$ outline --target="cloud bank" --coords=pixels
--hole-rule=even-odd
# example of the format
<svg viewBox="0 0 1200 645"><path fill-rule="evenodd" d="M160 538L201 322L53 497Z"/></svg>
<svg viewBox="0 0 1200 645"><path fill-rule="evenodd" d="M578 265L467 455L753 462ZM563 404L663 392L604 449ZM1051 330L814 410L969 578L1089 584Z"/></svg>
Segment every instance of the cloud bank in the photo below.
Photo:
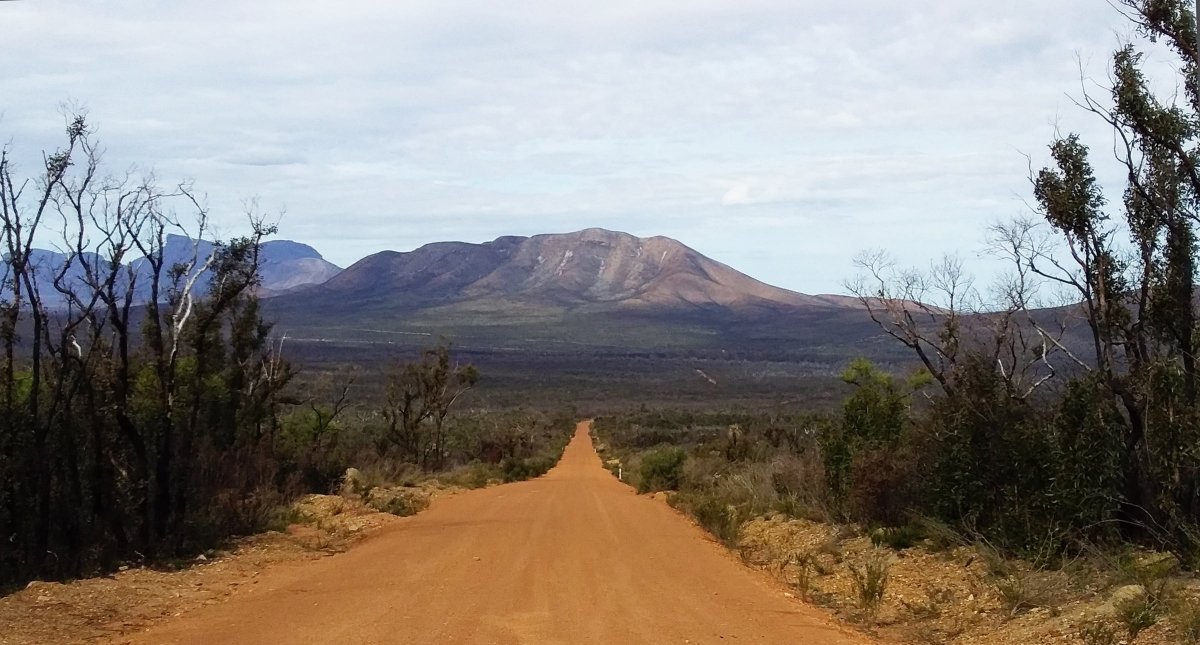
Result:
<svg viewBox="0 0 1200 645"><path fill-rule="evenodd" d="M114 0L105 2L35 1L1 3L0 136L31 161L60 139L62 101L84 103L100 131L110 167L150 166L164 179L190 178L205 193L221 228L237 231L242 201L253 196L267 210L286 209L280 235L312 244L342 266L382 248L405 250L437 240L483 241L500 235L560 232L596 226L674 238L767 282L811 293L838 291L857 250L882 246L917 264L950 249L972 259L987 223L1026 212L1028 154L1038 164L1056 128L1081 131L1100 151L1112 141L1103 128L1072 105L1066 93L1078 93L1081 70L1103 79L1107 57L1128 28L1103 0L1018 0L997 5L966 0L838 3L761 0L463 3L438 1L375 2Z"/></svg>

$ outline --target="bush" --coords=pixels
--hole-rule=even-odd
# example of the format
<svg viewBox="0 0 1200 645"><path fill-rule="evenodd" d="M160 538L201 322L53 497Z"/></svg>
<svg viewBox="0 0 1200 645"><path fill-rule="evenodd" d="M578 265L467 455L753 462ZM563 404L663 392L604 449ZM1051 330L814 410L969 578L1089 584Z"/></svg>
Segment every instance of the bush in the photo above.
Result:
<svg viewBox="0 0 1200 645"><path fill-rule="evenodd" d="M1079 632L1079 636L1085 645L1117 645L1119 640L1113 627L1105 622L1097 620L1089 622L1082 627Z"/></svg>
<svg viewBox="0 0 1200 645"><path fill-rule="evenodd" d="M795 567L795 578L792 584L800 594L801 599L806 601L810 599L811 582L818 566L815 555L810 551L793 552L784 563L785 568L789 563Z"/></svg>
<svg viewBox="0 0 1200 645"><path fill-rule="evenodd" d="M896 526L902 524L918 506L918 495L917 488L921 471L917 458L908 447L894 444L865 449L854 456L850 469L850 479L847 497L852 517L861 522Z"/></svg>
<svg viewBox="0 0 1200 645"><path fill-rule="evenodd" d="M504 474L502 468L498 465L475 461L459 467L439 477L444 483L465 488L481 488L495 482L503 481Z"/></svg>
<svg viewBox="0 0 1200 645"><path fill-rule="evenodd" d="M548 455L541 455L536 457L506 459L501 465L504 482L510 482L521 481L538 477L549 471L556 464L556 459Z"/></svg>
<svg viewBox="0 0 1200 645"><path fill-rule="evenodd" d="M1163 608L1148 594L1144 593L1138 596L1124 600L1115 606L1115 615L1117 619L1125 628L1129 638L1134 640L1141 631L1154 625L1162 613Z"/></svg>
<svg viewBox="0 0 1200 645"><path fill-rule="evenodd" d="M852 565L848 567L851 575L857 601L864 616L872 620L876 617L885 595L890 572L891 556L888 552L876 549L860 567Z"/></svg>
<svg viewBox="0 0 1200 645"><path fill-rule="evenodd" d="M662 447L642 455L639 472L638 491L642 493L666 490L678 490L682 478L684 465L687 458L686 452L682 448L674 447Z"/></svg>
<svg viewBox="0 0 1200 645"><path fill-rule="evenodd" d="M1062 601L1067 591L1068 583L1063 577L1052 572L1014 572L997 580L996 587L1004 606L1013 616L1032 609L1049 606Z"/></svg>
<svg viewBox="0 0 1200 645"><path fill-rule="evenodd" d="M831 507L822 461L818 450L814 449L799 455L784 455L775 459L771 464L771 480L778 497L777 510L790 516L803 518L821 522L833 522L837 519Z"/></svg>
<svg viewBox="0 0 1200 645"><path fill-rule="evenodd" d="M1200 603L1194 599L1180 598L1170 606L1171 620L1185 643L1200 643Z"/></svg>
<svg viewBox="0 0 1200 645"><path fill-rule="evenodd" d="M882 527L870 531L869 538L874 546L886 546L896 550L901 550L909 548L915 545L925 537L923 529L915 524L907 524L902 526L890 527Z"/></svg>
<svg viewBox="0 0 1200 645"><path fill-rule="evenodd" d="M706 493L682 493L671 497L670 501L671 505L691 515L699 525L727 546L734 547L740 536L741 523L738 509L719 498L710 491Z"/></svg>

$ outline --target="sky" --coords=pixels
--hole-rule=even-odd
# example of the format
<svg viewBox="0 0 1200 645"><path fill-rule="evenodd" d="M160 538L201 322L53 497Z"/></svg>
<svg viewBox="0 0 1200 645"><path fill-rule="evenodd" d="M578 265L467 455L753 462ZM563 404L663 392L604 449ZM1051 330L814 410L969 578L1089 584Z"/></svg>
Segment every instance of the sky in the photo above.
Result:
<svg viewBox="0 0 1200 645"><path fill-rule="evenodd" d="M943 0L828 2L797 0L608 0L604 2L403 0L388 2L281 0L184 2L180 0L21 0L0 3L0 137L28 169L63 140L63 103L85 106L104 148L108 170L151 169L163 183L191 179L206 198L219 232L244 233L243 205L251 198L266 212L282 212L279 237L309 243L342 267L378 250L409 250L435 240L471 241L602 227L644 236L665 235L768 283L808 293L843 292L857 252L888 248L902 263L920 265L952 251L985 278L997 268L981 253L987 225L1030 213L1029 167L1042 165L1055 131L1078 131L1097 151L1111 149L1112 133L1071 101L1081 94L1081 77L1103 84L1110 54L1132 30L1105 0ZM1103 177L1119 190L1116 170Z"/></svg>

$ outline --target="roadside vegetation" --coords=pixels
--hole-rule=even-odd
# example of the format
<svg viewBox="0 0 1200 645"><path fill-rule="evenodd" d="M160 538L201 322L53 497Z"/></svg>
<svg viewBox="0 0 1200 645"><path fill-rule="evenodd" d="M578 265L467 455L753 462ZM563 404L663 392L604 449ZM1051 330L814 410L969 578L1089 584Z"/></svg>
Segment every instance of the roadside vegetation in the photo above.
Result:
<svg viewBox="0 0 1200 645"><path fill-rule="evenodd" d="M609 457L641 490L670 489L669 500L727 544L763 564L776 566L806 597L850 611L865 624L903 622L914 628L906 637L923 642L975 641L1002 629L1015 642L1195 642L1198 600L1195 573L1200 564L1200 387L1197 383L1196 225L1200 225L1200 96L1194 7L1164 0L1124 0L1114 3L1132 22L1140 39L1123 44L1113 55L1106 97L1084 95L1078 103L1113 128L1116 164L1128 183L1117 198L1105 195L1086 145L1077 135L1063 134L1050 143L1049 166L1030 174L1036 215L990 228L990 247L1011 269L990 289L979 289L952 256L923 271L898 267L885 252L864 253L858 262L863 274L848 285L880 329L910 351L918 370L891 374L862 359L851 363L841 378L855 389L836 414L801 417L748 413L699 415L645 411L598 419L597 427ZM1175 58L1177 78L1155 78L1142 63L1147 49ZM1155 95L1164 80L1176 82L1177 94ZM902 580L928 582L902 590ZM662 459L682 448L684 459Z"/></svg>
<svg viewBox="0 0 1200 645"><path fill-rule="evenodd" d="M108 571L127 564L156 564L201 552L233 536L252 533L288 520L290 502L305 493L335 492L349 479L367 504L402 515L421 509L428 499L392 489L439 477L459 487L538 476L553 464L574 427L571 416L525 413L452 412L462 395L481 379L476 368L453 359L446 345L391 359L383 396L361 396L350 371L304 380L285 357L285 341L261 314L258 296L261 244L276 228L253 208L248 214L250 234L216 244L212 254L176 254L166 243L170 232L200 240L209 234L207 209L189 185L161 188L151 175L106 175L88 122L74 113L66 118L66 143L24 179L9 148L0 149L0 480L0 589L35 579L61 579Z"/></svg>
<svg viewBox="0 0 1200 645"><path fill-rule="evenodd" d="M773 569L802 596L888 634L917 642L1159 643L1200 641L1200 386L1197 367L1196 226L1200 224L1200 96L1195 14L1186 4L1165 0L1119 0L1143 41L1121 46L1112 59L1109 96L1079 102L1113 127L1116 161L1128 182L1118 197L1104 195L1086 143L1069 133L1050 143L1050 165L1031 174L1036 216L996 225L989 232L990 247L1011 269L995 288L980 290L952 257L921 270L898 268L885 252L861 255L862 275L849 284L866 312L917 367L904 373L856 359L840 375L848 395L838 405L808 412L705 408L712 379L692 378L691 409L641 409L601 415L593 426L607 466L641 493L658 493L747 560ZM0 514L0 585L74 576L197 553L228 537L303 520L304 509L288 505L304 493L331 493L400 516L420 511L440 487L475 487L538 476L554 465L573 428L574 412L458 410L481 374L442 345L394 360L364 398L350 369L299 376L260 310L256 294L259 244L275 230L262 216L250 212L250 235L219 244L212 257L167 258L164 243L167 231L204 235L208 214L188 186L161 189L150 180L104 178L86 120L70 117L66 145L23 183L5 151L0 162ZM1139 45L1176 55L1178 97L1153 94ZM38 259L35 242L55 239L61 256ZM654 371L649 357L624 369Z"/></svg>
<svg viewBox="0 0 1200 645"><path fill-rule="evenodd" d="M1200 595L1194 544L1149 538L1141 540L1124 536L1117 526L1065 528L1077 511L1041 502L1037 517L1010 498L1020 513L992 524L981 523L978 516L947 513L939 498L947 488L935 463L955 455L925 432L941 409L926 401L918 378L899 381L859 361L845 375L863 386L847 399L841 414L817 414L645 409L596 418L597 443L608 468L640 492L666 491L666 500L750 563L765 567L793 587L797 597L830 608L886 637L921 643L1093 642L1082 635L1112 632L1116 642L1156 643L1191 642ZM867 440L850 430L866 416L897 431L885 444ZM1027 489L1030 503L1038 501L1037 489ZM979 470L997 466L980 461Z"/></svg>

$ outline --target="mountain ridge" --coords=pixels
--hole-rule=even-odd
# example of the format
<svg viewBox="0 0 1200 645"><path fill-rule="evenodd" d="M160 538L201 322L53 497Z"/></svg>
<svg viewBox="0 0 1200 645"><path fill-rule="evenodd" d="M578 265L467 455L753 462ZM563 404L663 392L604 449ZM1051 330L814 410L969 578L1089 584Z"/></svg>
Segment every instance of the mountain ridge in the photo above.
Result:
<svg viewBox="0 0 1200 645"><path fill-rule="evenodd" d="M383 251L365 257L322 284L303 289L295 295L310 299L337 298L343 303L383 303L393 297L405 299L396 305L403 308L500 299L576 308L601 307L639 309L702 308L840 308L852 306L841 297L812 296L769 285L711 259L673 239L662 236L643 238L607 229L591 228L568 233L500 237L483 243L433 242L407 252Z"/></svg>
<svg viewBox="0 0 1200 645"><path fill-rule="evenodd" d="M309 245L289 240L269 240L262 243L260 254L260 295L266 297L277 295L310 285L323 283L341 271L339 267L325 260L317 250ZM86 294L89 290L86 270L77 262L69 262L71 256L56 250L33 248L29 255L39 283L44 286L40 293L43 305L54 308L66 306L68 298L52 287L55 277L62 271L64 286ZM215 250L215 243L202 239L196 240L180 234L167 234L164 239L163 264L165 269L180 263L189 263L196 257L202 261ZM144 256L131 259L125 266L134 277L136 297L142 299L149 297L151 268ZM92 251L85 254L88 263L104 272L109 265L107 260ZM208 276L202 274L196 284L196 289L203 290L208 286ZM120 277L126 284L130 278L127 274Z"/></svg>
<svg viewBox="0 0 1200 645"><path fill-rule="evenodd" d="M567 233L501 237L482 243L434 242L409 251L383 251L360 259L326 282L263 300L264 311L284 334L315 355L335 355L334 347L372 347L381 352L445 341L473 351L556 353L566 356L640 352L725 356L754 356L816 364L837 362L869 348L876 355L880 332L856 300L847 296L807 295L763 283L668 237L641 238L625 233L593 228Z"/></svg>

